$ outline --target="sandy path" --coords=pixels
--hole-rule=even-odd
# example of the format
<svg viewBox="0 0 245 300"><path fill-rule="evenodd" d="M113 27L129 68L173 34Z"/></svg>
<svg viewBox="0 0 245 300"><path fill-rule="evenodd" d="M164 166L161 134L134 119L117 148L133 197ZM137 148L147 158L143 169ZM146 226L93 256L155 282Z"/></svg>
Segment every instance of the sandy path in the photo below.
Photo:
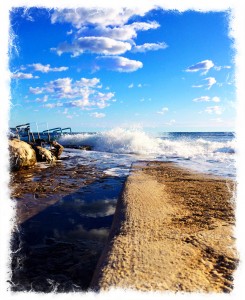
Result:
<svg viewBox="0 0 245 300"><path fill-rule="evenodd" d="M112 287L131 288L144 291L155 290L181 291L228 292L232 289L232 275L237 263L236 254L232 229L234 224L234 210L232 199L235 186L234 182L215 177L194 173L170 163L161 163L151 162L144 166L137 166L128 178L121 198L118 202L117 208L109 239L98 265L91 285L92 289L104 290Z"/></svg>

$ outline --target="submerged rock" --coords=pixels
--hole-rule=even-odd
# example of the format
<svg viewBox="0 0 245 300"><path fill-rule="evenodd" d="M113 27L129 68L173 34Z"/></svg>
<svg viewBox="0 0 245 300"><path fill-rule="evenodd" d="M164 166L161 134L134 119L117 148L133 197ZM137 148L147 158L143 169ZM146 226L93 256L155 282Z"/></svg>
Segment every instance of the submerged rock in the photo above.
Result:
<svg viewBox="0 0 245 300"><path fill-rule="evenodd" d="M63 151L64 147L57 142L55 141L53 141L51 145L54 147L54 148L50 150L53 155L54 155L58 160L61 155Z"/></svg>
<svg viewBox="0 0 245 300"><path fill-rule="evenodd" d="M29 168L33 166L37 161L35 150L27 143L23 141L16 139L10 139L9 142L10 162L10 166L11 170L16 171L22 168Z"/></svg>
<svg viewBox="0 0 245 300"><path fill-rule="evenodd" d="M40 146L33 146L34 149L36 153L37 161L40 162L45 162L52 163L56 161L56 158L51 151L47 149Z"/></svg>

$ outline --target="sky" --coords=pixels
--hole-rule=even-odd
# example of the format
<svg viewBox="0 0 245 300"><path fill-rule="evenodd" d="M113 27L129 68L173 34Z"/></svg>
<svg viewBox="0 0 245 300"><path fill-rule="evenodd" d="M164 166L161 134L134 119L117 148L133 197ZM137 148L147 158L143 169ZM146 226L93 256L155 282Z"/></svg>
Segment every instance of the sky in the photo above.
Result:
<svg viewBox="0 0 245 300"><path fill-rule="evenodd" d="M39 130L56 127L71 127L73 131L102 131L117 127L142 128L147 131L157 132L161 131L234 131L236 115L235 102L236 102L233 40L229 36L229 12L206 12L188 11L182 12L148 8L94 8L88 7L73 9L43 9L35 7L29 9L19 8L12 9L10 15L13 44L9 58L9 63L11 74L11 84L10 127L30 122L33 130L38 126Z"/></svg>

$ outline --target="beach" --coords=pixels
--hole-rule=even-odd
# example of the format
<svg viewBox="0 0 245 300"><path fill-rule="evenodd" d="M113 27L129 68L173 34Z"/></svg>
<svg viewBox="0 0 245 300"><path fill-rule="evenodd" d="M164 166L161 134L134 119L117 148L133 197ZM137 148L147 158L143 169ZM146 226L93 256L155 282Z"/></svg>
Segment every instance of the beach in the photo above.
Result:
<svg viewBox="0 0 245 300"><path fill-rule="evenodd" d="M90 287L96 290L107 290L113 287L132 289L142 291L231 292L233 284L233 273L238 262L233 233L235 223L234 206L235 183L231 180L199 173L182 168L172 163L156 162L151 162L135 165L125 184L122 195L117 204L116 212L108 241L99 262Z"/></svg>

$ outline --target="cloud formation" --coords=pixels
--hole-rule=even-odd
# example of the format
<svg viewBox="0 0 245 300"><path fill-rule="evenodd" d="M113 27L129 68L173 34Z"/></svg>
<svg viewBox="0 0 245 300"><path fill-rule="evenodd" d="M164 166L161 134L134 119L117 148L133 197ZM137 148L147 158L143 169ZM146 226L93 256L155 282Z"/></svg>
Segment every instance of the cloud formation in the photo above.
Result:
<svg viewBox="0 0 245 300"><path fill-rule="evenodd" d="M210 97L208 96L200 96L202 97L195 98L194 97L193 102L206 102L210 101Z"/></svg>
<svg viewBox="0 0 245 300"><path fill-rule="evenodd" d="M214 62L213 64L212 60L206 60L199 62L191 66L186 69L186 72L195 72L202 71L202 75L205 75L213 66L214 68Z"/></svg>
<svg viewBox="0 0 245 300"><path fill-rule="evenodd" d="M92 113L89 115L95 118L104 118L106 115L103 113L93 112L95 113Z"/></svg>
<svg viewBox="0 0 245 300"><path fill-rule="evenodd" d="M29 91L31 94L36 94L34 95L38 94L42 94L43 90L45 89L38 87L35 88L31 87L30 86Z"/></svg>
<svg viewBox="0 0 245 300"><path fill-rule="evenodd" d="M139 61L133 60L120 56L102 56L96 58L97 68L99 69L104 68L108 70L122 72L133 72L143 67L143 63Z"/></svg>
<svg viewBox="0 0 245 300"><path fill-rule="evenodd" d="M69 23L73 28L68 32L71 37L71 43L66 41L51 49L59 55L70 52L72 57L76 57L86 53L91 53L103 56L98 64L97 69L101 69L101 64L110 70L121 72L132 72L144 67L142 63L138 61L128 59L125 57L120 57L117 55L122 55L129 51L136 52L144 52L164 49L168 46L164 42L152 43L146 43L137 46L134 40L136 38L139 31L146 31L156 29L161 26L155 21L139 22L130 22L132 17L137 16L143 17L154 7L149 4L148 7L126 8L89 8L65 9L55 10L51 17L51 23ZM107 60L103 57L110 56ZM115 56L114 60L111 56Z"/></svg>
<svg viewBox="0 0 245 300"><path fill-rule="evenodd" d="M51 64L44 65L40 63L35 63L33 64L29 64L28 66L33 68L35 70L33 71L38 71L43 73L54 72L59 72L68 70L68 67L63 67L65 66L59 67L53 67L53 68L49 65Z"/></svg>
<svg viewBox="0 0 245 300"><path fill-rule="evenodd" d="M72 9L59 9L55 10L51 17L51 23L70 23L74 28L79 29L83 26L91 25L104 26L119 26L127 23L130 18L135 15L144 16L152 7L147 8L138 6L134 8L120 8L122 7L114 8L87 8L87 7Z"/></svg>
<svg viewBox="0 0 245 300"><path fill-rule="evenodd" d="M155 51L160 49L164 49L168 47L169 46L165 43L164 42L160 43L146 43L142 45L134 46L134 49L133 47L132 52L139 52L143 53L147 51Z"/></svg>
<svg viewBox="0 0 245 300"><path fill-rule="evenodd" d="M210 114L214 114L221 115L223 113L224 109L222 107L218 106L210 106L206 108L205 111L206 112Z"/></svg>
<svg viewBox="0 0 245 300"><path fill-rule="evenodd" d="M228 65L224 65L226 66L217 66L213 67L215 68L215 70L219 71L223 69L229 69L232 67Z"/></svg>
<svg viewBox="0 0 245 300"><path fill-rule="evenodd" d="M203 96L193 99L193 102L211 102L209 101L216 102L220 102L220 98L216 96L212 97L212 98L208 96Z"/></svg>
<svg viewBox="0 0 245 300"><path fill-rule="evenodd" d="M85 52L89 52L97 54L109 55L113 55L122 54L131 49L131 43L116 40L106 37L100 37L90 36L88 37L81 37L76 40L71 44L66 43L66 42L61 44L56 48L51 49L56 51L58 55L60 55L64 53L72 53L73 57L79 56L80 55Z"/></svg>
<svg viewBox="0 0 245 300"><path fill-rule="evenodd" d="M34 75L30 73L26 73L18 72L17 73L13 73L11 74L11 78L18 79L27 79L40 78L37 76L32 76Z"/></svg>
<svg viewBox="0 0 245 300"><path fill-rule="evenodd" d="M101 36L106 37L117 40L126 41L130 40L137 37L137 31L146 31L150 29L155 29L159 27L160 26L157 22L153 21L154 22L135 22L131 24L128 24L120 26L111 27L99 26L91 27L85 26L78 30L76 34L77 37L82 36L95 36L99 37Z"/></svg>
<svg viewBox="0 0 245 300"><path fill-rule="evenodd" d="M38 98L37 102L46 102L50 99L56 100L56 103L48 103L42 106L49 108L54 108L59 106L63 106L69 108L76 107L87 110L91 109L98 108L102 109L109 105L109 101L113 99L115 93L109 92L105 92L101 91L102 87L99 79L95 77L93 78L81 78L76 81L68 77L64 78L59 78L55 80L45 83L43 87L30 87L29 89L30 93L35 94L44 94L43 98Z"/></svg>
<svg viewBox="0 0 245 300"><path fill-rule="evenodd" d="M166 107L164 107L159 111L156 113L163 115L170 110Z"/></svg>
<svg viewBox="0 0 245 300"><path fill-rule="evenodd" d="M214 84L216 84L217 81L216 80L214 77L209 77L204 79L202 79L206 81L206 83L201 85L194 85L191 87L198 88L207 87L208 91Z"/></svg>

